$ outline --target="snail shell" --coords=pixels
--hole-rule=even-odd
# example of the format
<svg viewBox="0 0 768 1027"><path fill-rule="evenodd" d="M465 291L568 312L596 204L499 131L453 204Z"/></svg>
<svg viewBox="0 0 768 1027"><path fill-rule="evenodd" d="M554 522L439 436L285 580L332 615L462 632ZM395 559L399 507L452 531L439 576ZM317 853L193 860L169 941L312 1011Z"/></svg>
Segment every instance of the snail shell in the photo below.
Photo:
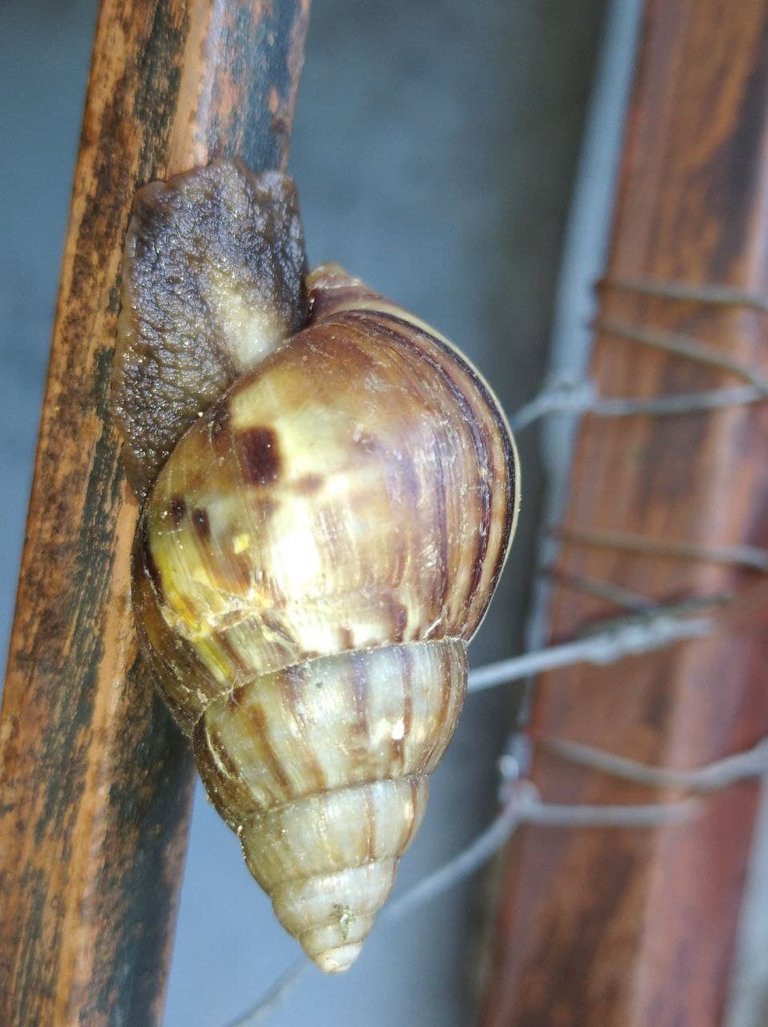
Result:
<svg viewBox="0 0 768 1027"><path fill-rule="evenodd" d="M466 646L486 611L511 539L519 499L514 444L497 402L477 372L438 334L331 264L308 278L310 322L245 372L187 430L158 474L142 512L134 551L133 598L140 638L166 702L180 727L191 737L202 779L216 808L240 837L249 869L271 897L278 918L323 971L342 971L353 962L392 886L399 858L410 843L423 816L430 775L454 733L467 682Z"/></svg>

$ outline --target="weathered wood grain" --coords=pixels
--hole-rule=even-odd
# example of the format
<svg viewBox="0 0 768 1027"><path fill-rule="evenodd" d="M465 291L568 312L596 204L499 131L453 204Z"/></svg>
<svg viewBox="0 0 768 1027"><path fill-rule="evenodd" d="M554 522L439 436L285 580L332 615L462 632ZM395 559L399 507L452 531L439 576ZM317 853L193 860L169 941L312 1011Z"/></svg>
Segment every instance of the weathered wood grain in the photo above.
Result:
<svg viewBox="0 0 768 1027"><path fill-rule="evenodd" d="M98 22L64 260L0 727L0 1022L8 1027L76 1024L150 1025L159 1021L186 839L192 768L187 748L154 696L136 654L128 599L129 553L137 510L121 474L118 442L109 420L108 395L118 304L118 269L131 203L137 185L205 162L213 155L240 156L255 168L285 167L310 0L281 0L272 4L238 0L104 0Z"/></svg>
<svg viewBox="0 0 768 1027"><path fill-rule="evenodd" d="M526 829L511 847L482 1015L482 1027L578 1024L582 1027L711 1027L722 1024L758 785L743 782L708 800L706 815L693 824L656 830ZM720 283L764 293L768 287L766 144L768 140L768 4L763 0L649 1L627 136L610 261L600 306L600 319L696 337L757 369L768 370L765 315L745 306L676 301L610 287L611 279L647 279L701 286ZM768 408L765 404L672 418L635 417L613 423L588 415L580 428L565 525L573 529L626 532L679 542L768 545ZM768 731L765 607L732 632L603 668L583 666L546 675L537 687L533 731L580 741L657 765L692 767L751 746ZM753 571L565 542L559 566L569 574L610 581L658 600L740 592L757 580ZM739 384L730 374L602 332L598 333L591 371L603 394L642 397ZM533 774L544 798L559 802L646 802L658 800L658 793L619 782L538 752ZM561 587L555 601L553 633L559 639L616 610Z"/></svg>

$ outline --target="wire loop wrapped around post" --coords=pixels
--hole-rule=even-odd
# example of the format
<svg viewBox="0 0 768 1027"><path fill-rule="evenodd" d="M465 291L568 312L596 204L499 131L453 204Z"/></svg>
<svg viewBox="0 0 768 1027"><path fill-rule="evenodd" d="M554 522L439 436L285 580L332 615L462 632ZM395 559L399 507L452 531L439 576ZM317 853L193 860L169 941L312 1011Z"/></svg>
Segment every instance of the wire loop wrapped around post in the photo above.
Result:
<svg viewBox="0 0 768 1027"><path fill-rule="evenodd" d="M561 643L608 618L621 590L657 607L721 596L729 603L716 617L723 630L616 665L574 667L547 673L534 689L533 734L562 737L645 764L683 768L720 759L750 748L768 729L768 700L762 679L765 661L764 584L751 587L753 574L764 572L766 475L765 252L765 179L760 159L768 130L766 97L768 9L758 0L727 10L715 0L684 7L648 1L606 276L601 288L595 349L589 376L595 394L583 403L567 508L558 519L559 556L548 572L567 586L556 591L550 632ZM493 947L492 964L480 1022L485 1027L549 1022L566 1009L583 1024L667 1025L683 1021L709 1027L722 1022L758 789L743 783L708 799L705 814L681 829L661 828L654 836L575 831L560 835L528 828L513 843ZM578 803L633 801L642 786L567 762L539 745L530 774L542 792ZM583 582L607 583L614 591L577 587Z"/></svg>

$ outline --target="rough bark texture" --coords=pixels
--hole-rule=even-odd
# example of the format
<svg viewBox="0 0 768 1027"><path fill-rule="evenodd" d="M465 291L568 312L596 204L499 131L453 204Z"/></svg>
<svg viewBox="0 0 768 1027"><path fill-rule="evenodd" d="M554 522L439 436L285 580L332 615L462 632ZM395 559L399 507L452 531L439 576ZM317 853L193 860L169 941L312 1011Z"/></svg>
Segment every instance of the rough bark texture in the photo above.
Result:
<svg viewBox="0 0 768 1027"><path fill-rule="evenodd" d="M681 1024L709 1027L722 1023L758 785L744 782L710 798L704 816L691 825L654 830L526 829L511 847L480 1024L484 1027L576 1024L586 1027L670 1027ZM678 3L650 0L628 129L607 283L601 294L600 321L697 337L724 353L766 372L765 315L745 305L673 300L610 286L617 279L647 279L701 286L718 283L763 293L768 286L766 142L768 138L768 4L763 0L686 0ZM568 529L627 532L667 541L768 546L768 405L657 419L642 415L614 422L587 416L580 429L565 524ZM764 674L768 653L764 604L738 630L603 668L583 666L549 674L538 684L533 730L591 744L653 764L692 767L748 747L768 732L768 697ZM753 571L565 542L559 566L570 575L607 580L658 600L738 592L756 581ZM730 373L628 341L615 331L599 330L591 372L604 395L646 396L740 384ZM559 802L647 802L659 799L658 793L577 767L539 750L532 775L545 798ZM555 600L553 634L559 639L616 610L562 587Z"/></svg>
<svg viewBox="0 0 768 1027"><path fill-rule="evenodd" d="M136 653L128 598L129 556L137 509L125 483L107 403L118 309L120 257L133 194L138 186L222 156L241 157L254 169L285 166L310 0L285 0L271 5L235 0L104 0L98 23L64 261L0 728L0 1021L5 1025L150 1024L159 1022L186 838L192 771L187 747L154 695Z"/></svg>

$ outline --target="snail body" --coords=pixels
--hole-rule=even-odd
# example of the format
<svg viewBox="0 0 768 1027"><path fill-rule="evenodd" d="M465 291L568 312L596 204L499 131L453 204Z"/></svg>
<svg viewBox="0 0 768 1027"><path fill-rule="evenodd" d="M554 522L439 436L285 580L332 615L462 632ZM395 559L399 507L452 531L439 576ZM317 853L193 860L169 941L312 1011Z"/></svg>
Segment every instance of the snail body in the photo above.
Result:
<svg viewBox="0 0 768 1027"><path fill-rule="evenodd" d="M515 446L495 398L475 370L442 337L331 264L303 279L311 313L304 328L262 353L185 430L147 491L134 546L133 600L140 639L161 693L179 726L191 737L201 775L212 802L241 840L247 865L272 900L276 915L322 969L337 972L350 966L392 886L399 858L412 840L424 812L430 775L454 733L467 685L466 646L487 608L511 540L518 501Z"/></svg>

